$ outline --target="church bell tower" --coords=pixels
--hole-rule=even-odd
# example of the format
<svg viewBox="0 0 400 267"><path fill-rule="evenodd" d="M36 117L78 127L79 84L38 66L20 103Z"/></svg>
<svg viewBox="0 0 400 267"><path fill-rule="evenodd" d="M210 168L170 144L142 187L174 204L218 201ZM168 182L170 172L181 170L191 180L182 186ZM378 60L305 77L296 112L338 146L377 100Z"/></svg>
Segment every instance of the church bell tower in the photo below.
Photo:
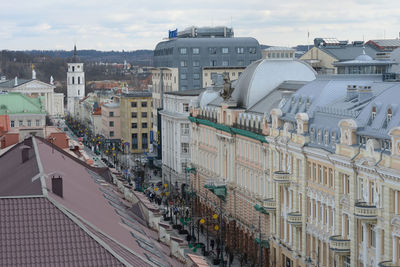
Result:
<svg viewBox="0 0 400 267"><path fill-rule="evenodd" d="M77 63L80 61L77 55L76 44L74 47L74 53L73 58L71 63L68 63L67 82L67 107L69 115L74 115L74 109L75 101L83 99L85 95L85 79L84 74L83 63Z"/></svg>

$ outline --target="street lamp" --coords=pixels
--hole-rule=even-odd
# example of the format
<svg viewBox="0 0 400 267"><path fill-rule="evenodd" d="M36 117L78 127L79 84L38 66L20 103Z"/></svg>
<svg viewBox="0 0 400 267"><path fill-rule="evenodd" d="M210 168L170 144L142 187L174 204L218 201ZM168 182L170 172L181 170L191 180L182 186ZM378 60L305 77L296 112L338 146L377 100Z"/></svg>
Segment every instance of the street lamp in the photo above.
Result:
<svg viewBox="0 0 400 267"><path fill-rule="evenodd" d="M263 265L262 247L264 246L264 247L268 246L268 241L264 240L262 240L262 236L261 221L261 214L269 214L266 210L265 208L258 204L257 204L254 206L255 210L259 212L258 217L259 223L259 238L257 241L257 237L255 241L259 244L259 263L260 267L264 266Z"/></svg>
<svg viewBox="0 0 400 267"><path fill-rule="evenodd" d="M225 182L221 182L217 181L214 179L210 180L207 180L204 186L204 187L212 192L219 198L220 210L220 219L219 217L220 223L219 229L220 239L220 266L224 266L223 249L222 227L223 222L222 219L223 214L222 207L222 201L226 201L226 195L227 191Z"/></svg>

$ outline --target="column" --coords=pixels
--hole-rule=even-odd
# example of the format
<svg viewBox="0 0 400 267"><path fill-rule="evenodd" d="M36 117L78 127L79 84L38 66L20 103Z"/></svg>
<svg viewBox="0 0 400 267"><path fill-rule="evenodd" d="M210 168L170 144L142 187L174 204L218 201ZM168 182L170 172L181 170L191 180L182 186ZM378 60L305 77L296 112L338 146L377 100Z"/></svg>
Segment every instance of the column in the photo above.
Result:
<svg viewBox="0 0 400 267"><path fill-rule="evenodd" d="M397 261L397 257L396 244L397 239L396 236L392 236L392 262L396 262Z"/></svg>
<svg viewBox="0 0 400 267"><path fill-rule="evenodd" d="M287 197L287 189L285 188L283 188L284 194L284 202L283 200L284 204L283 207L282 211L283 209L284 225L284 238L285 242L286 242L288 234L287 231L287 208L286 210L287 205L286 201Z"/></svg>
<svg viewBox="0 0 400 267"><path fill-rule="evenodd" d="M381 260L381 229L377 227L375 227L375 233L376 241L375 239L376 253L376 262L377 266Z"/></svg>
<svg viewBox="0 0 400 267"><path fill-rule="evenodd" d="M364 221L362 224L363 238L363 266L366 267L367 267L367 246L368 238L367 225Z"/></svg>

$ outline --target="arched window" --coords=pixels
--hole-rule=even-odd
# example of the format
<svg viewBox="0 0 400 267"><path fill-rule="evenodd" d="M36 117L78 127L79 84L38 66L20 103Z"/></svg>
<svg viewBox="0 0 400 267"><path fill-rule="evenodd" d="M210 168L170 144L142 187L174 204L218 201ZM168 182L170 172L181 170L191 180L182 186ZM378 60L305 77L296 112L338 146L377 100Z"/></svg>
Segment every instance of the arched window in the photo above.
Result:
<svg viewBox="0 0 400 267"><path fill-rule="evenodd" d="M72 79L72 84L74 84L75 80L73 76Z"/></svg>
<svg viewBox="0 0 400 267"><path fill-rule="evenodd" d="M72 66L72 72L74 72L75 68L76 67Z"/></svg>

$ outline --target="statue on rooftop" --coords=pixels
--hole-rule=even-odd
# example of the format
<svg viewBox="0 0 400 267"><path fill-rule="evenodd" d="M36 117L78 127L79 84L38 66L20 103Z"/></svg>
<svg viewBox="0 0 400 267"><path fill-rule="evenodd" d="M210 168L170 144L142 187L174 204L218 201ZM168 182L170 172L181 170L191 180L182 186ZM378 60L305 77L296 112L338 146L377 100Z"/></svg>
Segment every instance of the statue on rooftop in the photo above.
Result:
<svg viewBox="0 0 400 267"><path fill-rule="evenodd" d="M231 84L230 77L229 79L229 74L225 72L223 75L224 84L223 85L223 90L224 91L220 92L220 95L224 100L225 101L230 99L233 91L234 89Z"/></svg>

